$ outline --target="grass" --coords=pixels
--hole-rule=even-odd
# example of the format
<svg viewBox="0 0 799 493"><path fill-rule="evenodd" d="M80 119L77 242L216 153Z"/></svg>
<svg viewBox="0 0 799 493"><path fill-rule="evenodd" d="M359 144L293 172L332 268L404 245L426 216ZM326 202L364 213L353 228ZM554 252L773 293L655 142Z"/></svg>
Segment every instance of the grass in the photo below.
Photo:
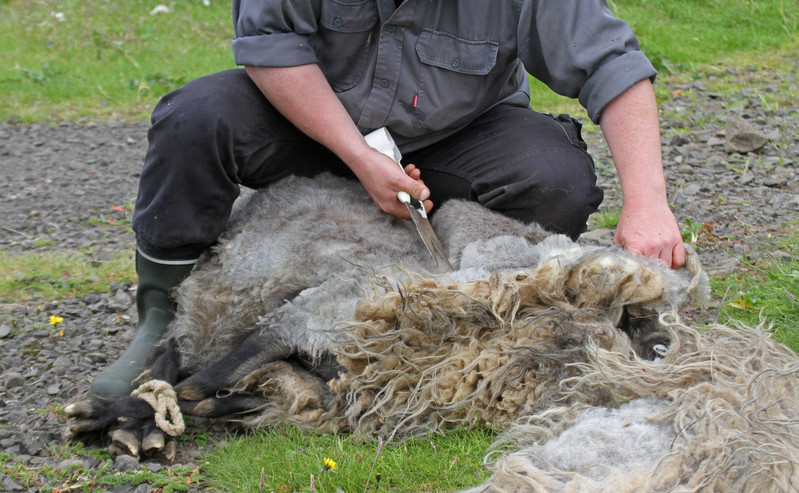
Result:
<svg viewBox="0 0 799 493"><path fill-rule="evenodd" d="M280 426L267 431L261 430L232 442L209 457L203 472L212 479L212 484L229 491L309 491L312 475L315 489L319 493L342 491L353 492L378 490L395 492L450 491L466 488L478 484L487 479L488 475L482 466L483 455L496 437L490 430L454 430L441 435L418 438L399 445L379 446L375 441L359 442L348 435L306 433L289 426ZM335 461L335 471L324 467L325 458Z"/></svg>
<svg viewBox="0 0 799 493"><path fill-rule="evenodd" d="M711 277L711 288L715 299L720 300L718 318L720 323L741 323L751 326L757 325L763 320L771 330L775 338L799 354L799 273L799 229L794 225L787 233L772 245L768 245L765 250L782 252L779 258L772 256L761 259L750 258L745 255L737 255L744 268L732 273ZM706 236L704 241L712 241L717 243L723 240Z"/></svg>
<svg viewBox="0 0 799 493"><path fill-rule="evenodd" d="M159 97L193 78L234 67L230 46L233 33L228 1L177 0L168 3L170 12L150 13L163 2L156 0L138 0L130 2L62 0L0 0L0 88L0 120L17 120L26 123L63 120L84 122L146 119ZM799 13L795 0L614 0L611 6L637 33L645 50L662 74L684 74L721 64L744 66L777 63L777 54L796 54ZM553 94L540 83L533 82L533 106L550 111L580 113L574 102Z"/></svg>
<svg viewBox="0 0 799 493"><path fill-rule="evenodd" d="M105 261L96 260L84 254L68 253L54 253L11 255L0 253L0 303L27 302L34 300L56 301L71 298L82 297L89 293L108 292L111 284L135 280L133 261L133 252L127 254L119 255Z"/></svg>
<svg viewBox="0 0 799 493"><path fill-rule="evenodd" d="M196 77L233 67L230 45L232 33L228 1L173 0L169 12L150 14L161 3L157 0L135 0L130 2L62 0L0 0L0 119L25 123L129 121L144 121L161 95ZM378 458L376 443L360 443L345 435L318 435L283 426L238 438L230 438L206 457L207 463L196 469L164 469L156 473L142 470L111 474L106 452L63 446L52 452L62 458L93 456L103 464L98 472L77 467L61 471L16 463L10 454L0 454L0 472L21 484L40 487L42 491L111 489L124 484L148 483L167 492L203 486L229 491L309 491L310 474L314 474L316 491L368 491L379 488L384 491L443 491L480 483L486 476L479 463L494 436L488 430L460 430L384 448ZM740 77L725 78L726 66L745 70L745 78L757 83L761 68L777 68L784 59L796 60L799 13L795 0L611 0L611 8L630 24L660 72L659 79L674 82L702 79L707 88L728 97L740 91ZM714 298L720 300L719 322L738 320L751 325L765 317L774 324L774 336L799 352L797 295L799 291L799 235L794 227L782 242L766 248L789 252L786 259L757 262L745 257L744 270L711 279ZM132 257L127 255L99 263L83 252L11 255L0 251L0 303L17 303L70 298L107 290L110 283L134 280ZM539 83L532 84L534 107L548 111L581 114L575 102L554 95ZM799 97L786 80L775 93L760 95L764 107L777 108ZM701 222L690 221L683 230L686 240L702 244ZM618 216L612 211L598 219L604 227L614 227ZM325 456L337 461L336 471L322 470ZM659 100L675 97L662 86L655 86ZM54 240L45 236L36 241L39 247L53 247ZM205 440L201 433L182 439ZM108 220L94 217L93 222L104 226ZM679 97L691 97L690 88Z"/></svg>
<svg viewBox="0 0 799 493"><path fill-rule="evenodd" d="M87 468L78 463L59 468L46 465L33 465L29 463L20 463L13 458L12 454L0 453L0 472L16 484L34 488L45 493L52 493L72 491L86 492L99 491L109 491L130 485L148 484L153 488L164 493L186 491L191 487L196 487L201 484L202 478L199 468L180 466L171 467L154 472L143 468L127 471L117 471L112 468L113 461L105 450L95 449L86 451L81 444L50 447L50 455L65 460L81 457L91 457L101 463L97 468Z"/></svg>
<svg viewBox="0 0 799 493"><path fill-rule="evenodd" d="M66 0L62 1L40 0L28 1L0 0L0 98L0 120L12 118L26 123L51 120L62 121L142 120L147 118L154 104L160 96L192 79L211 72L233 67L230 45L232 27L229 2L212 1L207 7L201 0L180 0L169 3L171 12L150 14L161 3L157 0L136 0L131 2Z"/></svg>

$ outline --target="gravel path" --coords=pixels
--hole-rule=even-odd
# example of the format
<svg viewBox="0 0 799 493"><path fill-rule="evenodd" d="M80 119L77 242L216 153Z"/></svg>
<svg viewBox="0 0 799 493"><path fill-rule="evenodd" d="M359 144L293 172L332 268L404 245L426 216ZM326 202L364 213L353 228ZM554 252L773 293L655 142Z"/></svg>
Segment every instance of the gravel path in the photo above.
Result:
<svg viewBox="0 0 799 493"><path fill-rule="evenodd" d="M799 218L799 105L796 101L798 61L778 72L766 73L740 69L709 75L690 84L668 86L675 100L661 105L665 167L670 199L680 222L695 230L706 222L729 249L755 257L769 239L779 238L784 225ZM134 234L124 225L136 193L137 179L146 146L147 124L24 126L0 122L0 208L0 249L9 255L59 251L83 252L100 262L119 252L133 252ZM52 408L80 399L94 374L116 358L133 335L136 317L129 285L112 285L112 291L60 302L40 300L24 303L0 301L0 451L11 455L11 459L27 466L98 467L99 462L88 455L67 459L53 452L60 444L65 425ZM606 195L605 210L620 206L616 176L606 149L597 133L586 134ZM740 116L769 142L754 153L727 152L728 123ZM710 243L700 243L700 254L709 273L722 273L741 268L736 259ZM711 78L723 78L743 88L724 98L706 89ZM200 447L181 443L179 462L190 465L199 459ZM613 235L611 230L597 229L585 235L583 240L609 244ZM22 486L0 472L0 491L39 491ZM52 313L64 317L62 337L47 324ZM777 108L773 101L786 93L794 95L792 106ZM117 491L135 491L133 485ZM219 437L219 426L211 429Z"/></svg>

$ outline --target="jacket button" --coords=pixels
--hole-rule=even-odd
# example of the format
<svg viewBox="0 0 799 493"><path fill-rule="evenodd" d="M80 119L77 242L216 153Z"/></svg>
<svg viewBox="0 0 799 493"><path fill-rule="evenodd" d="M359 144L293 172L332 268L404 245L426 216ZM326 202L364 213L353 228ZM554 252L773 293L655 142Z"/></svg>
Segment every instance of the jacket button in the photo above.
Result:
<svg viewBox="0 0 799 493"><path fill-rule="evenodd" d="M390 85L389 81L385 79L381 79L379 82L379 84L382 88L386 88Z"/></svg>
<svg viewBox="0 0 799 493"><path fill-rule="evenodd" d="M333 19L333 26L336 27L340 27L343 25L343 21L342 19L337 17Z"/></svg>
<svg viewBox="0 0 799 493"><path fill-rule="evenodd" d="M460 60L457 58L453 58L451 61L451 66L454 68L458 68L460 65Z"/></svg>

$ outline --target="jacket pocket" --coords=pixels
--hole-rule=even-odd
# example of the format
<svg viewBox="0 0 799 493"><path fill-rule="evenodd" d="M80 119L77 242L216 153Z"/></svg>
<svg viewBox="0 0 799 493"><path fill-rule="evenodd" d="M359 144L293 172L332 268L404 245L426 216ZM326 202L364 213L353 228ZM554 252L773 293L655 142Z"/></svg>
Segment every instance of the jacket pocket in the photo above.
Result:
<svg viewBox="0 0 799 493"><path fill-rule="evenodd" d="M373 30L379 19L376 1L372 0L343 1L339 0L324 0L321 5L318 34L319 40L317 54L322 71L335 91L341 92L353 87L362 79L368 59L369 53L372 48Z"/></svg>
<svg viewBox="0 0 799 493"><path fill-rule="evenodd" d="M461 74L486 75L492 70L495 65L500 44L490 40L478 41L466 40L447 33L443 33L430 30L424 30L417 41L416 50L419 58L423 63Z"/></svg>
<svg viewBox="0 0 799 493"><path fill-rule="evenodd" d="M419 72L418 105L412 112L412 121L415 128L420 131L437 131L455 128L466 124L490 103L502 84L501 77L502 70L494 70L497 63L499 43L489 40L468 40L446 33L429 30L424 30L418 39L416 45L416 52L420 62Z"/></svg>

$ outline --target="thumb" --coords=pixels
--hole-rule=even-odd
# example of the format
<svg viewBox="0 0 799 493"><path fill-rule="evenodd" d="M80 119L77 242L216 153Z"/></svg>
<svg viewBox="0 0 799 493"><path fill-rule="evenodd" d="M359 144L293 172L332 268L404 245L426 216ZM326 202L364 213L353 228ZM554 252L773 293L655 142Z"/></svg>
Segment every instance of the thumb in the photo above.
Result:
<svg viewBox="0 0 799 493"><path fill-rule="evenodd" d="M406 187L405 190L413 197L421 201L427 200L430 196L430 191L424 184L421 180L414 180L409 178L406 183Z"/></svg>

